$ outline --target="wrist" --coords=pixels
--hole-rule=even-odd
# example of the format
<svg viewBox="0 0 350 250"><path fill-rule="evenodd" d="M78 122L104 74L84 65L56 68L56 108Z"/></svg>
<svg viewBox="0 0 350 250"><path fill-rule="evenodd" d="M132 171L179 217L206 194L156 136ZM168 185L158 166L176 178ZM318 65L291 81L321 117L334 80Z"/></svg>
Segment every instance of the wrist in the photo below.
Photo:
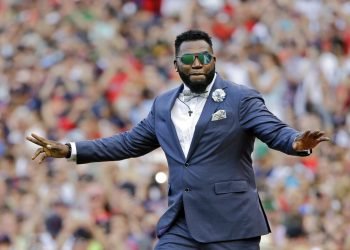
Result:
<svg viewBox="0 0 350 250"><path fill-rule="evenodd" d="M299 149L299 141L302 135L302 133L299 133L294 139L293 144L292 142L292 146L293 150L298 151Z"/></svg>
<svg viewBox="0 0 350 250"><path fill-rule="evenodd" d="M299 143L295 141L294 141L292 145L292 148L296 151L300 151L301 150L300 147Z"/></svg>
<svg viewBox="0 0 350 250"><path fill-rule="evenodd" d="M67 153L65 157L66 158L70 158L71 156L72 151L71 144L69 143L65 143L65 146L67 146Z"/></svg>

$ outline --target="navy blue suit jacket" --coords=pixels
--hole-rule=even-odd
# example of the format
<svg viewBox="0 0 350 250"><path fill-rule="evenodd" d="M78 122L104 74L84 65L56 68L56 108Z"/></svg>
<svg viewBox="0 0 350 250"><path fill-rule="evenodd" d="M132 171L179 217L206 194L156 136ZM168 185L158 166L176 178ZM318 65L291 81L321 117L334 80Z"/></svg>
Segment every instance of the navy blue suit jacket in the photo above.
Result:
<svg viewBox="0 0 350 250"><path fill-rule="evenodd" d="M169 174L168 209L160 219L157 228L157 233L160 237L171 226L183 205L188 228L193 238L198 241L205 242L225 241L253 237L269 233L270 229L262 206L257 191L251 157L255 138L259 138L271 148L293 155L298 155L292 148L292 144L299 132L289 127L274 116L265 106L261 95L255 90L223 80L218 74L195 129L194 135L187 158L183 153L171 117L171 110L176 99L182 90L182 86L164 93L155 99L152 109L147 117L130 131L99 140L77 142L77 163L119 160L143 155L159 147L163 149L167 159L169 168ZM211 93L217 89L223 89L227 96L222 102L215 102L211 97ZM226 110L226 119L211 121L212 115L218 110Z"/></svg>

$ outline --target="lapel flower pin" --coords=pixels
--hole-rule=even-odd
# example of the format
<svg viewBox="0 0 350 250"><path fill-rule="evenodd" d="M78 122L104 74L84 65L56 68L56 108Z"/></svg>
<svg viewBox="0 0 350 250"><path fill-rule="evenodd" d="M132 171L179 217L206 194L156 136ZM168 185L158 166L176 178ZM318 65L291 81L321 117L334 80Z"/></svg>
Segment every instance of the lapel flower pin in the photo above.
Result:
<svg viewBox="0 0 350 250"><path fill-rule="evenodd" d="M221 102L225 99L226 95L225 91L222 89L216 89L212 94L212 99L216 102Z"/></svg>

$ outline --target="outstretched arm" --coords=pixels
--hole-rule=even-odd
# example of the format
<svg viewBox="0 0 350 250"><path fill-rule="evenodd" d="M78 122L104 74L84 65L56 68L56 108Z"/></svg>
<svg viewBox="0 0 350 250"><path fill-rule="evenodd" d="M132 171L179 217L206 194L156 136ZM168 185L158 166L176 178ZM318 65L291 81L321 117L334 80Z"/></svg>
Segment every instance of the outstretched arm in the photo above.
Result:
<svg viewBox="0 0 350 250"><path fill-rule="evenodd" d="M156 137L154 119L154 105L151 111L147 117L132 129L126 132L109 137L92 140L88 140L76 142L75 144L77 152L76 161L79 164L84 163L120 160L132 157L137 157L145 154L159 147L160 146ZM39 157L39 164L43 162L47 157L62 158L69 158L71 151L70 144L64 144L41 137L35 134L25 138L41 147L36 150L32 158L33 160Z"/></svg>
<svg viewBox="0 0 350 250"><path fill-rule="evenodd" d="M331 140L321 131L308 131L300 133L300 132L292 128L280 120L275 116L266 108L262 97L256 90L248 90L242 99L240 105L240 123L243 128L252 133L258 138L270 147L291 155L306 156L311 153L311 149L315 147L321 142ZM308 153L304 152L308 150Z"/></svg>
<svg viewBox="0 0 350 250"><path fill-rule="evenodd" d="M155 126L155 106L154 104L151 110L147 117L130 130L126 132L112 136L89 141L81 141L76 143L77 155L76 162L80 164L92 162L113 161L121 160L133 157L138 157L152 151L160 146L156 135Z"/></svg>

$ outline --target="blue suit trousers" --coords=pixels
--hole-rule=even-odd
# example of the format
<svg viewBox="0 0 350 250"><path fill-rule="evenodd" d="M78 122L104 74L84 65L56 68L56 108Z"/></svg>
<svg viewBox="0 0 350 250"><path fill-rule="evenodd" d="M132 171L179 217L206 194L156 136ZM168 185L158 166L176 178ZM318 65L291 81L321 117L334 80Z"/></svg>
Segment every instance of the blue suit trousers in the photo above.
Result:
<svg viewBox="0 0 350 250"><path fill-rule="evenodd" d="M165 233L161 237L156 245L155 250L259 250L260 236L252 238L239 240L228 241L207 243L201 243L193 239L190 234L188 229L184 215L182 211L178 216L175 222L171 228Z"/></svg>

